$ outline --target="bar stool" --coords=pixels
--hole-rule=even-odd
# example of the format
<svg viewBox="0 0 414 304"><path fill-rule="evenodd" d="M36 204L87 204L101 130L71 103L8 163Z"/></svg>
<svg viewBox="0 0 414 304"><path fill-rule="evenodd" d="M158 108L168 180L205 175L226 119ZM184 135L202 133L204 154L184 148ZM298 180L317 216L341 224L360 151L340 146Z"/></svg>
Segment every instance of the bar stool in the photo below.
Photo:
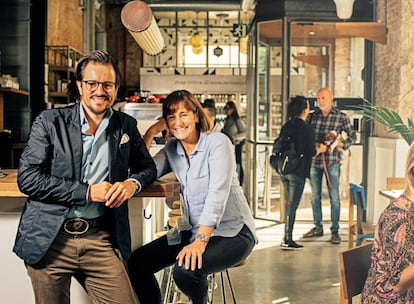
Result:
<svg viewBox="0 0 414 304"><path fill-rule="evenodd" d="M234 291L228 269L226 269L220 272L221 290L222 298L223 302L221 303L225 304L226 302L226 294L225 281L224 276L226 276L229 288L232 298L234 304L236 304L236 300ZM208 276L209 287L208 290L208 304L213 304L214 302L214 297L215 291L218 287L216 283L216 274L218 273L213 273Z"/></svg>
<svg viewBox="0 0 414 304"><path fill-rule="evenodd" d="M225 304L227 303L226 298L226 285L229 285L228 286L233 304L236 304L236 298L234 289L231 280L228 268L220 272L221 290L222 301L221 303ZM208 294L208 304L213 304L214 302L214 297L215 291L217 288L216 280L215 278L217 273L213 273L208 276L209 285ZM234 266L231 267L233 268L240 267L247 264L248 262L248 258L245 259L245 260L238 264ZM225 277L226 275L227 283L225 283L225 282Z"/></svg>
<svg viewBox="0 0 414 304"><path fill-rule="evenodd" d="M176 285L173 278L173 266L170 266L163 270L163 272L160 284L163 301L163 304L190 304L191 302L189 298L183 293L179 289ZM180 200L176 200L170 204L170 209L171 209L168 213L168 219L166 227L168 229L175 228L177 220L181 215L181 204ZM164 235L168 232L166 230L155 233L155 237L159 237Z"/></svg>

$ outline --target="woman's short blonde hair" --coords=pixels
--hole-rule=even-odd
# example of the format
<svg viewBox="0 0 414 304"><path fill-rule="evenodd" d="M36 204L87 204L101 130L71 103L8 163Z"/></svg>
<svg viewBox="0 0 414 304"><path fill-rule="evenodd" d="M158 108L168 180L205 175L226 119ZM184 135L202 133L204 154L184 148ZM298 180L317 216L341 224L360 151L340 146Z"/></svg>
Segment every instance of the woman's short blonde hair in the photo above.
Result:
<svg viewBox="0 0 414 304"><path fill-rule="evenodd" d="M405 195L411 199L414 199L414 144L411 144L408 151L407 155L405 176L406 186L404 193Z"/></svg>

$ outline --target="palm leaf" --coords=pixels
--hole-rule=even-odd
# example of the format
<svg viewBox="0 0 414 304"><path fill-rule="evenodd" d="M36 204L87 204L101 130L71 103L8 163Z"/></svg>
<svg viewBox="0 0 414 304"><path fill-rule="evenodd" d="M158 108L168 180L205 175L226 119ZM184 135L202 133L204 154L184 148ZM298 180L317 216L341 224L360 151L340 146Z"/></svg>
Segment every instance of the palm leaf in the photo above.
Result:
<svg viewBox="0 0 414 304"><path fill-rule="evenodd" d="M407 125L403 120L399 114L399 113L393 110L386 107L376 106L365 100L365 104L356 107L355 112L367 118L367 119L375 121L383 125L387 128L389 133L394 133L398 134L410 145L414 140L414 121L410 118L407 119ZM414 109L409 109L412 111Z"/></svg>

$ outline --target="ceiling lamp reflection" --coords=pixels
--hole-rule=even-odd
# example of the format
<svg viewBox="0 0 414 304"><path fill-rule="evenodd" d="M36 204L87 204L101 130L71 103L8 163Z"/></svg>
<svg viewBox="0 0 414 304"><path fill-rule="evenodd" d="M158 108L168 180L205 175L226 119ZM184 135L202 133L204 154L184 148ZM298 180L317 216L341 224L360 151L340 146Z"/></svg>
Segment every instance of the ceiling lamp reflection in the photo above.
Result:
<svg viewBox="0 0 414 304"><path fill-rule="evenodd" d="M121 20L123 24L144 52L150 55L156 55L160 53L165 46L163 37L158 26L150 8L145 2L137 0L126 3L121 12Z"/></svg>

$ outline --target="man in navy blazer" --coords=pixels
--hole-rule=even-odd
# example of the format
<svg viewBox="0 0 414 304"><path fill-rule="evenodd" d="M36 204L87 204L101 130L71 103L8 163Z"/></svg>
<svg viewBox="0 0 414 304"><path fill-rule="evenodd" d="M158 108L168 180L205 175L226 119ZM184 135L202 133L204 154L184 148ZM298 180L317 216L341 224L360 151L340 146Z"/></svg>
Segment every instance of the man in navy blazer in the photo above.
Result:
<svg viewBox="0 0 414 304"><path fill-rule="evenodd" d="M34 121L29 139L21 156L18 173L18 187L28 197L23 210L13 250L25 263L33 286L36 303L70 303L70 282L72 277L78 280L85 289L93 303L136 303L136 298L132 290L124 264L130 255L131 245L127 200L154 181L156 177L156 167L137 129L136 119L112 109L120 83L120 71L110 55L102 51L93 51L80 59L75 72L76 84L71 87L70 92L77 102L67 107L43 111Z"/></svg>

